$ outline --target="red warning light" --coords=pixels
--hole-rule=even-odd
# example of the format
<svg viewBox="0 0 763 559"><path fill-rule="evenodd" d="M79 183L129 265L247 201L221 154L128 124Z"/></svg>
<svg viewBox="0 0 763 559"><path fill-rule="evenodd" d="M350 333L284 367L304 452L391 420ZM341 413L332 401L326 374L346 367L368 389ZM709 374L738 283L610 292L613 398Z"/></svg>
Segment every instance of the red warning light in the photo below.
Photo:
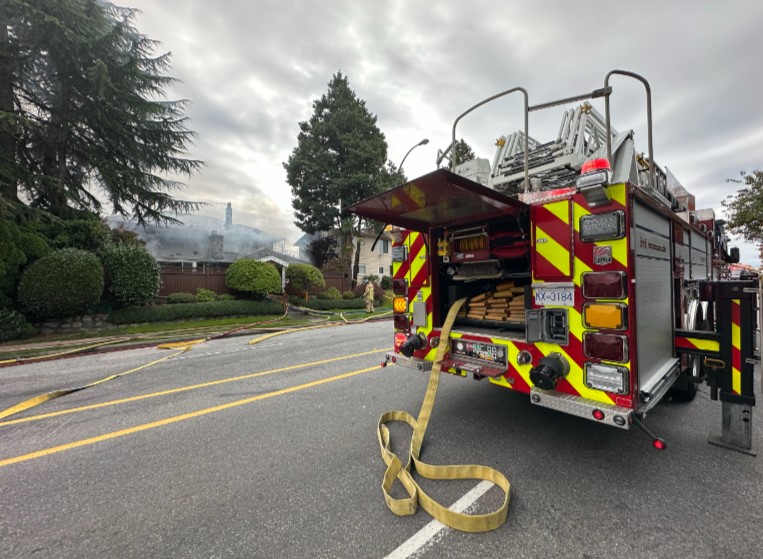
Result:
<svg viewBox="0 0 763 559"><path fill-rule="evenodd" d="M605 414L602 410L596 409L592 411L592 414L595 420L601 421L605 419Z"/></svg>

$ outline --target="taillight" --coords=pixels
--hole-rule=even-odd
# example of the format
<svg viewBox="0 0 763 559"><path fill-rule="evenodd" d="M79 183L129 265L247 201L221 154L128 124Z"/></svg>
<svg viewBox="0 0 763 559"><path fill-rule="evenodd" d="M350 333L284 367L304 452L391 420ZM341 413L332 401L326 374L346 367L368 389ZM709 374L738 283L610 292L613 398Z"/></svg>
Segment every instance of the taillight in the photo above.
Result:
<svg viewBox="0 0 763 559"><path fill-rule="evenodd" d="M626 306L618 303L585 303L583 306L583 322L585 327L590 328L596 328L614 330L621 330L625 329L627 325Z"/></svg>
<svg viewBox="0 0 763 559"><path fill-rule="evenodd" d="M400 347L407 339L407 334L400 332L394 334L394 348L398 351Z"/></svg>
<svg viewBox="0 0 763 559"><path fill-rule="evenodd" d="M626 298L627 286L626 274L623 272L611 271L613 272L588 272L582 274L582 286L583 296L587 298L598 298L621 299Z"/></svg>
<svg viewBox="0 0 763 559"><path fill-rule="evenodd" d="M622 335L586 332L584 336L584 353L586 357L619 362L628 362L628 348L627 337Z"/></svg>
<svg viewBox="0 0 763 559"><path fill-rule="evenodd" d="M408 286L406 279L394 279L392 282L392 288L394 295L403 296L407 295Z"/></svg>
<svg viewBox="0 0 763 559"><path fill-rule="evenodd" d="M394 314L393 317L394 329L399 330L408 331L410 324L409 317L404 314Z"/></svg>

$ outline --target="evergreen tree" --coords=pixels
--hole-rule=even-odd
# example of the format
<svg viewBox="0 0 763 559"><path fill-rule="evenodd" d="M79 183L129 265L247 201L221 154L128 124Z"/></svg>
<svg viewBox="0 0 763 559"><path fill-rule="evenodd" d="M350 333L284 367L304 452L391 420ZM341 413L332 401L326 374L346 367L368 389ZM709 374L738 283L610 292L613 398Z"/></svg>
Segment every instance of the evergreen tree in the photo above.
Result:
<svg viewBox="0 0 763 559"><path fill-rule="evenodd" d="M456 142L455 150L456 158L456 163L459 164L474 160L476 156L472 149L466 141L461 139Z"/></svg>
<svg viewBox="0 0 763 559"><path fill-rule="evenodd" d="M314 112L309 121L299 123L300 130L296 146L284 166L287 173L287 181L292 189L292 203L296 218L295 224L303 231L311 234L336 228L341 231L340 256L345 264L345 269L349 271L353 234L361 231L366 225L362 219L343 212L343 208L383 190L390 182L390 170L385 165L387 158L387 144L384 136L377 126L375 116L369 112L363 100L359 99L351 88L347 77L338 72L329 83L327 93L313 103Z"/></svg>
<svg viewBox="0 0 763 559"><path fill-rule="evenodd" d="M196 210L200 204L173 198L172 193L183 187L182 183L163 175L189 175L201 167L202 162L187 158L187 148L196 135L187 128L186 100L164 101L162 92L175 81L165 73L169 66L169 54L153 55L157 44L134 28L135 9L118 8L103 0L4 0L0 13L0 194L7 199L16 199L16 192L22 192L37 206L65 218L79 210L100 211L101 203L95 193L100 189L118 214L144 222L176 221L169 214Z"/></svg>

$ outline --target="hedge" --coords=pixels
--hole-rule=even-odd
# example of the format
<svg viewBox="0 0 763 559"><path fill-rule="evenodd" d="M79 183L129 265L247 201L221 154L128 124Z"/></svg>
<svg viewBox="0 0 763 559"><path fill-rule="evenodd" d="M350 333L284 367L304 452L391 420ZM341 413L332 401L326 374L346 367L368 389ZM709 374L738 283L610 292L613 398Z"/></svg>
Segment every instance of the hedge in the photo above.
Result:
<svg viewBox="0 0 763 559"><path fill-rule="evenodd" d="M356 309L365 308L365 303L363 299L339 299L333 300L312 298L306 302L303 298L297 297L291 297L289 300L291 304L295 306L304 307L316 310L351 309Z"/></svg>
<svg viewBox="0 0 763 559"><path fill-rule="evenodd" d="M279 272L272 264L251 259L240 259L230 265L227 270L225 279L226 285L230 288L240 292L249 293L258 296L263 296L267 293L281 293L281 278Z"/></svg>
<svg viewBox="0 0 763 559"><path fill-rule="evenodd" d="M34 333L34 328L28 324L22 315L16 311L4 309L0 309L0 342L7 341L29 336Z"/></svg>
<svg viewBox="0 0 763 559"><path fill-rule="evenodd" d="M102 253L102 260L104 267L111 279L110 292L117 303L124 305L143 302L150 300L158 293L160 285L160 267L156 261L142 245L132 245L114 244L106 247Z"/></svg>
<svg viewBox="0 0 763 559"><path fill-rule="evenodd" d="M284 312L281 304L269 301L256 301L234 300L183 304L125 308L113 311L109 314L108 321L113 324L122 324L169 321L185 319L213 318L233 316L268 315L279 315Z"/></svg>
<svg viewBox="0 0 763 559"><path fill-rule="evenodd" d="M82 313L100 300L104 285L104 277L102 265L95 254L81 250L68 248L56 251L39 259L25 269L19 283L19 301L26 312L38 318L56 317Z"/></svg>

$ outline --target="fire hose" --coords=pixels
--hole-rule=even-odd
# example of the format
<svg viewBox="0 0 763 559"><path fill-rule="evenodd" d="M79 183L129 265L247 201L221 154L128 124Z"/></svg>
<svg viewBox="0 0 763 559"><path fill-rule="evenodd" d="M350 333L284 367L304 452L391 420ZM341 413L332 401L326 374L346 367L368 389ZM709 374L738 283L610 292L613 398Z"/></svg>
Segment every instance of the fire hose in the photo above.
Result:
<svg viewBox="0 0 763 559"><path fill-rule="evenodd" d="M431 414L439 382L442 361L447 350L450 331L460 309L466 299L461 299L451 306L443 327L422 406L417 418L404 411L388 411L379 418L377 433L382 458L387 466L383 479L382 488L388 508L395 514L401 516L414 514L419 504L434 518L449 527L466 532L486 532L498 528L506 520L510 495L510 483L503 474L488 466L474 465L430 465L420 460L420 452L424 436ZM488 514L469 514L454 512L428 496L416 481L411 472L413 465L420 476L434 480L476 479L489 481L503 490L505 497L500 507ZM389 431L386 424L392 422L402 422L413 428L407 465L403 466L402 461L391 449ZM396 480L400 482L409 496L401 498L392 497L390 491Z"/></svg>

